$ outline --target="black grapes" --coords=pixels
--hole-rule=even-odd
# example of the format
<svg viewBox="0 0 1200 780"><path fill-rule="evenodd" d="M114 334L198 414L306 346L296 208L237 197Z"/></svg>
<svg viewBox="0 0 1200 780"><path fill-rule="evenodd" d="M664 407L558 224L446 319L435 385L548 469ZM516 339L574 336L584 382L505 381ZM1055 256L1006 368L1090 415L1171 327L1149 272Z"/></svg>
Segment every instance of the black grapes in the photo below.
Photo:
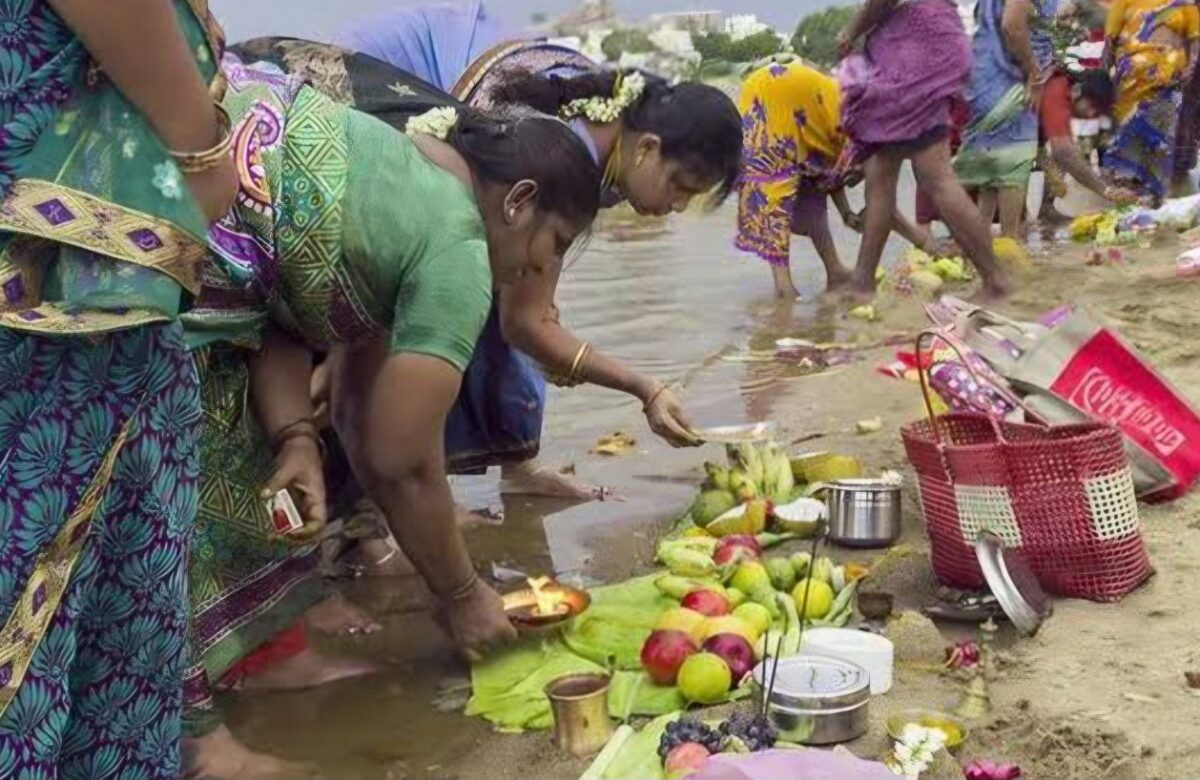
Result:
<svg viewBox="0 0 1200 780"><path fill-rule="evenodd" d="M690 742L700 743L711 753L719 752L722 735L716 730L697 720L682 718L668 724L665 731L660 740L658 751L659 759L664 759L678 745Z"/></svg>
<svg viewBox="0 0 1200 780"><path fill-rule="evenodd" d="M738 711L720 724L719 731L724 737L737 737L741 740L752 753L772 748L776 743L778 736L777 730L766 717L742 711Z"/></svg>

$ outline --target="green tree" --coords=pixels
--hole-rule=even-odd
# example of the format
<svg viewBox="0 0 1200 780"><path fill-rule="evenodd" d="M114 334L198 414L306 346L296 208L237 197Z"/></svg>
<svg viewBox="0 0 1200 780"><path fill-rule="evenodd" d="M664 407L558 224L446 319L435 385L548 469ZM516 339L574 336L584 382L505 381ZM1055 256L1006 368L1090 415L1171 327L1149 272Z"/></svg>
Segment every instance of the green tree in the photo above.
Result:
<svg viewBox="0 0 1200 780"><path fill-rule="evenodd" d="M693 44L704 63L720 62L739 63L751 62L781 52L783 45L779 37L772 30L765 30L735 41L728 34L723 32L715 32L693 35Z"/></svg>
<svg viewBox="0 0 1200 780"><path fill-rule="evenodd" d="M805 17L801 20L793 37L793 48L798 55L828 69L838 62L837 39L842 30L846 28L858 10L854 5L828 8Z"/></svg>
<svg viewBox="0 0 1200 780"><path fill-rule="evenodd" d="M620 59L621 55L626 52L633 54L653 52L656 48L645 31L633 28L615 30L604 39L601 44L602 51L607 59L614 62Z"/></svg>
<svg viewBox="0 0 1200 780"><path fill-rule="evenodd" d="M732 44L731 36L723 32L710 32L708 33L693 33L692 38L694 47L701 56L702 62L722 61L731 62Z"/></svg>
<svg viewBox="0 0 1200 780"><path fill-rule="evenodd" d="M773 30L767 29L732 42L733 61L741 63L753 62L764 57L776 54L783 50L784 44L780 37Z"/></svg>

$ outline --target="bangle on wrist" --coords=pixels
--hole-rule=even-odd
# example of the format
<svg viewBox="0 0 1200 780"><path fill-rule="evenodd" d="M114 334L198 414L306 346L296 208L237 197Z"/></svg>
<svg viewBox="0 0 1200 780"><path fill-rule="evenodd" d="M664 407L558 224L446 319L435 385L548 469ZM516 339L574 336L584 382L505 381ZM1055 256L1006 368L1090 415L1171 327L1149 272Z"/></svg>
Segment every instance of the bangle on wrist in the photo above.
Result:
<svg viewBox="0 0 1200 780"><path fill-rule="evenodd" d="M667 386L662 384L657 384L657 386L644 403L642 412L647 413L662 394L667 390Z"/></svg>
<svg viewBox="0 0 1200 780"><path fill-rule="evenodd" d="M473 592L479 581L478 573L472 568L469 576L465 581L447 594L439 594L440 598L449 603L456 603L462 601Z"/></svg>
<svg viewBox="0 0 1200 780"><path fill-rule="evenodd" d="M574 386L580 383L580 377L588 356L592 348L589 342L584 342L578 350L567 378L568 386Z"/></svg>
<svg viewBox="0 0 1200 780"><path fill-rule="evenodd" d="M185 152L170 150L168 152L182 173L186 174L201 173L215 168L230 157L233 143L232 120L228 112L220 103L214 102L214 107L217 118L218 132L218 140L215 145L207 149L195 152Z"/></svg>

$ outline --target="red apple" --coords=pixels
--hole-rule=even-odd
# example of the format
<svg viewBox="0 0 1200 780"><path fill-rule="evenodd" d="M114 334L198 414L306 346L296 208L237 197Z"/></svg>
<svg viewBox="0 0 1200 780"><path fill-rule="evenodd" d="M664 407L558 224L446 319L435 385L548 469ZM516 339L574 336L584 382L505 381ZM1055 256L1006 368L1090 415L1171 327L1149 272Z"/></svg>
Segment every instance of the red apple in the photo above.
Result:
<svg viewBox="0 0 1200 780"><path fill-rule="evenodd" d="M753 646L742 636L731 633L722 633L709 638L703 645L703 650L718 656L730 667L733 687L737 686L752 669L756 661Z"/></svg>
<svg viewBox="0 0 1200 780"><path fill-rule="evenodd" d="M655 684L667 686L674 685L679 669L687 658L696 652L697 647L689 635L681 631L667 630L653 631L643 645L640 656L641 664Z"/></svg>
<svg viewBox="0 0 1200 780"><path fill-rule="evenodd" d="M664 761L664 770L669 775L675 775L684 776L701 769L710 756L708 749L699 743L691 742L684 742L669 751Z"/></svg>
<svg viewBox="0 0 1200 780"><path fill-rule="evenodd" d="M761 559L762 549L755 536L742 534L723 537L714 550L713 559L717 565L725 565L731 563L740 563L744 561L757 560Z"/></svg>
<svg viewBox="0 0 1200 780"><path fill-rule="evenodd" d="M730 614L731 606L728 600L722 595L714 591L706 589L697 589L687 594L681 602L682 607L698 612L708 617L718 617Z"/></svg>

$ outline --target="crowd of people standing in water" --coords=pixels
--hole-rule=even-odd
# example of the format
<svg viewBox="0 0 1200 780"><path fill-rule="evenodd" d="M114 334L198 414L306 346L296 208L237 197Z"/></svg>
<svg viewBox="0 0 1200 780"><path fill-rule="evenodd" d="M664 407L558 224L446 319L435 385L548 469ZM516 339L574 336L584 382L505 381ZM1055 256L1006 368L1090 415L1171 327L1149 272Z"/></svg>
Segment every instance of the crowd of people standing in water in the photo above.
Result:
<svg viewBox="0 0 1200 780"><path fill-rule="evenodd" d="M652 430L675 447L699 444L679 399L665 384L596 349L561 324L554 297L565 259L577 251L600 209L624 203L640 214L661 216L738 197L737 247L770 263L779 293L791 295L790 234L810 237L831 285L869 296L889 232L935 252L929 223L939 219L980 273L985 295L1003 297L1011 284L993 254L990 222L998 211L1003 233L1021 235L1026 186L1039 155L1113 203L1160 199L1188 184L1200 129L1200 17L1194 0L1115 0L1105 14L1106 61L1084 73L1059 69L1045 22L1087 8L1057 8L1054 0L979 0L973 43L950 0L869 0L840 41L844 57L835 77L801 60L773 61L747 76L739 105L715 87L598 65L574 50L539 38L507 40L478 3L401 10L347 29L336 45L276 37L229 46L203 0L31 0L10 8L0 35L6 73L0 112L0 778L285 778L299 768L245 748L220 718L215 691L306 687L371 672L369 664L326 656L309 646L309 632L371 632L372 620L322 588L318 547L327 519L367 505L428 585L453 643L473 658L514 638L497 593L474 572L446 475L501 468L502 491L603 499L606 494L537 465L547 385L597 384L636 397ZM1110 115L1115 128L1097 173L1073 142L1070 119ZM862 237L855 269L843 267L829 232L827 200ZM920 190L916 224L897 207L897 181L909 160ZM276 527L267 500L287 488L304 521L298 530ZM845 190L864 182L866 210L852 211ZM383 563L397 554L389 542L366 553Z"/></svg>
<svg viewBox="0 0 1200 780"><path fill-rule="evenodd" d="M940 0L869 0L840 41L844 57L833 74L793 57L775 58L747 76L740 96L746 131L737 246L770 264L779 296L798 296L790 271L790 235L807 235L824 265L830 289L847 286L860 295L870 295L882 248L891 230L931 254L939 250L929 225L940 219L965 256L979 268L986 294L1003 295L1008 285L991 252L990 227L998 217L1001 234L1020 241L1028 228L1027 189L1038 164L1047 173L1042 217L1057 218L1052 200L1065 194L1061 174L1069 174L1079 186L1116 205L1160 201L1169 195L1190 192L1200 138L1200 83L1197 76L1200 12L1193 0L976 0L974 35L964 33L956 4ZM827 201L832 200L845 224L863 235L853 273L840 262L828 225ZM1054 32L1070 22L1104 40L1104 58L1087 64L1070 55ZM1099 171L1076 144L1071 121L1103 119L1114 128L1099 151ZM895 206L896 182L902 160L909 159L918 185L915 226ZM865 179L866 209L860 214L851 210L844 190Z"/></svg>

